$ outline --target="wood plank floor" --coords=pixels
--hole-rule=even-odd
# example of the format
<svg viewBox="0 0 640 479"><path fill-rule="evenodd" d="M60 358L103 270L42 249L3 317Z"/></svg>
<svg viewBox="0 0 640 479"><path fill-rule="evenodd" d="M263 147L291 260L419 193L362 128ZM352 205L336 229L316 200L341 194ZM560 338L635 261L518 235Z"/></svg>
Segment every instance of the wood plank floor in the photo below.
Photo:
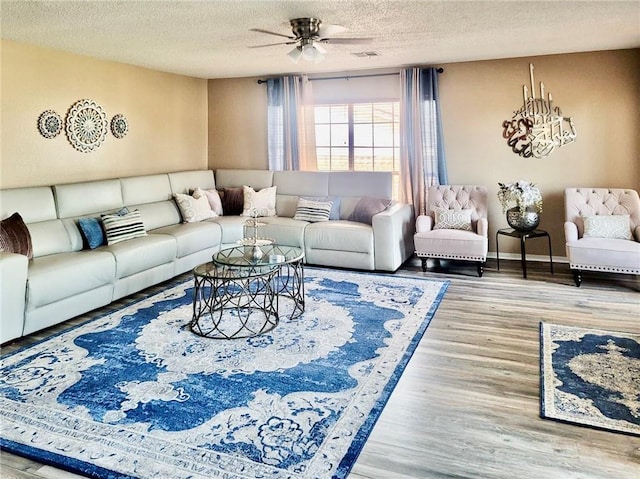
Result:
<svg viewBox="0 0 640 479"><path fill-rule="evenodd" d="M556 263L553 277L545 263L529 263L527 280L522 278L519 261L501 261L500 272L491 260L483 278L477 278L474 267L460 263L422 273L419 262L413 258L398 273L451 281L447 293L350 474L349 479L511 478L592 479L640 479L640 438L541 419L539 413L539 349L538 330L540 321L640 334L640 280L635 276L586 274L581 288L575 287L566 265ZM0 478L47 478L71 479L78 476L7 453L0 455ZM9 352L62 328L58 328L5 346L2 351ZM86 316L65 323L65 328L86 320Z"/></svg>

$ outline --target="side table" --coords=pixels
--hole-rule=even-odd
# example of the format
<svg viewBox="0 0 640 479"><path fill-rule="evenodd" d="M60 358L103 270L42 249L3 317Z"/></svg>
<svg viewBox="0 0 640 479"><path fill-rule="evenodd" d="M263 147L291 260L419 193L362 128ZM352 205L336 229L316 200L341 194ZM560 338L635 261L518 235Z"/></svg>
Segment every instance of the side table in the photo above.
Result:
<svg viewBox="0 0 640 479"><path fill-rule="evenodd" d="M502 235L520 239L521 262L523 273L523 277L527 279L526 252L526 240L529 239L542 237L546 237L548 241L548 245L550 264L550 270L553 275L552 251L550 234L544 230L535 229L530 231L520 231L509 228L499 229L496 233L496 247L497 269L500 270L499 247L499 236Z"/></svg>

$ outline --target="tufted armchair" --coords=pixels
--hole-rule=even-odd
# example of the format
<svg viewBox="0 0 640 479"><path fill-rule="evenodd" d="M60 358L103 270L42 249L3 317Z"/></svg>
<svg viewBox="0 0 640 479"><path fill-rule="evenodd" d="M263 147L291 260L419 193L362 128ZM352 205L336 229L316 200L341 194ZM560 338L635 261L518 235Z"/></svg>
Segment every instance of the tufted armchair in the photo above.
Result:
<svg viewBox="0 0 640 479"><path fill-rule="evenodd" d="M576 286L580 286L582 281L581 274L582 270L632 274L640 274L640 200L637 192L630 189L596 188L567 188L564 193L565 203L565 218L564 229L566 244L566 252L574 278Z"/></svg>
<svg viewBox="0 0 640 479"><path fill-rule="evenodd" d="M478 277L483 275L488 249L487 192L486 187L478 186L448 185L431 186L428 190L427 204L425 215L419 216L416 221L416 232L414 236L415 254L422 259L422 270L426 271L428 258L473 261L477 263Z"/></svg>

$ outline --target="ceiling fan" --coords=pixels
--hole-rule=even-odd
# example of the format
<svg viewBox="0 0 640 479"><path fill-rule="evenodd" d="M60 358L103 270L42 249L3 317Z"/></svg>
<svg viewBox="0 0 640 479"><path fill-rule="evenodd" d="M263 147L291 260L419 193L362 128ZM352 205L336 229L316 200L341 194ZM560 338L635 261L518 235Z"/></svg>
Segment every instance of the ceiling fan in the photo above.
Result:
<svg viewBox="0 0 640 479"><path fill-rule="evenodd" d="M259 48L285 44L288 45L297 45L290 51L288 55L295 64L302 58L312 62L317 63L323 59L327 51L321 44L345 44L368 43L372 38L331 38L332 35L346 31L345 27L337 25L323 24L320 19L312 18L298 18L290 20L293 36L256 28L250 30L253 31L283 37L288 39L288 41L281 42L250 47L251 48Z"/></svg>

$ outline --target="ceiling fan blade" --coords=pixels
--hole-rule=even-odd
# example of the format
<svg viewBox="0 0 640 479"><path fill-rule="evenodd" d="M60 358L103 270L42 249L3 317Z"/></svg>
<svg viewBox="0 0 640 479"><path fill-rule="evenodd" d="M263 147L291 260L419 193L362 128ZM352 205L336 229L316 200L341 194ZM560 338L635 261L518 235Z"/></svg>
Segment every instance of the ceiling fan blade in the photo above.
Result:
<svg viewBox="0 0 640 479"><path fill-rule="evenodd" d="M322 38L317 41L330 44L357 44L370 43L374 38L366 38Z"/></svg>
<svg viewBox="0 0 640 479"><path fill-rule="evenodd" d="M321 38L330 37L337 34L343 33L349 29L341 25L325 24L321 23L318 34Z"/></svg>
<svg viewBox="0 0 640 479"><path fill-rule="evenodd" d="M268 34L282 37L290 39L294 39L296 38L292 36L279 33L273 32L266 30L254 28L250 29L250 31L251 31Z"/></svg>
<svg viewBox="0 0 640 479"><path fill-rule="evenodd" d="M267 44L259 45L248 46L248 48L253 48L251 49L258 48L269 47L273 46L282 45L289 45L297 43L294 41L289 41L287 42L280 42Z"/></svg>

